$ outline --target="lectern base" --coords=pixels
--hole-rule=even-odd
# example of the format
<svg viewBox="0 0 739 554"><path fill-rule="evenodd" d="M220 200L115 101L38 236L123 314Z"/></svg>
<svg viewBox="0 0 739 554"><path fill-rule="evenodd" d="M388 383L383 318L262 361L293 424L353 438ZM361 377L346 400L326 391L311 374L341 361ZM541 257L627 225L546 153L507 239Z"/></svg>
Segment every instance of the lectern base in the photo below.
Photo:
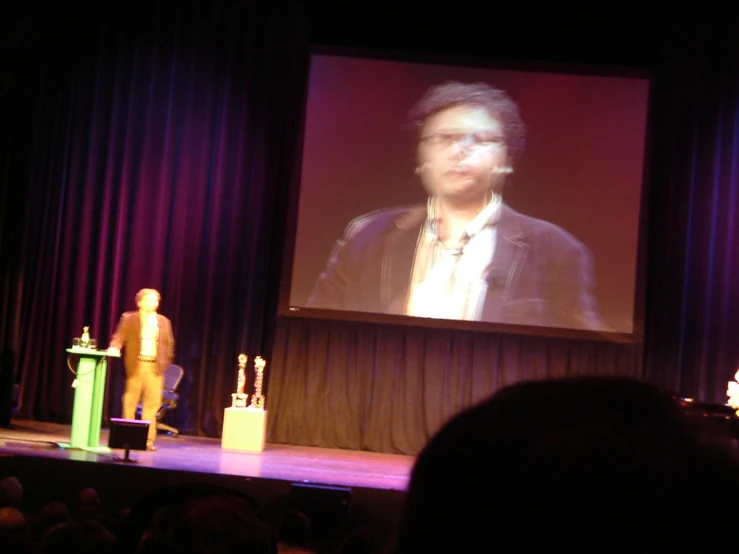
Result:
<svg viewBox="0 0 739 554"><path fill-rule="evenodd" d="M75 447L71 446L71 443L65 442L60 442L56 443L59 448L66 449L70 449L77 450L99 454L108 454L112 453L112 449L108 447L103 446L93 447Z"/></svg>

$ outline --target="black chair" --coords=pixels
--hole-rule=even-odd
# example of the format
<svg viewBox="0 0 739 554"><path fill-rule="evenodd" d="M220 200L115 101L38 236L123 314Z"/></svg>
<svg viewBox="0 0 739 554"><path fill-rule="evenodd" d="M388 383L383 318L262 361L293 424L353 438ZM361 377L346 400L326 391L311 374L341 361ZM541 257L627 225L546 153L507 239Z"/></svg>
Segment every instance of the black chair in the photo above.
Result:
<svg viewBox="0 0 739 554"><path fill-rule="evenodd" d="M156 426L158 431L164 431L173 436L179 435L179 430L162 422L166 414L178 406L179 396L177 389L184 375L184 369L178 365L172 364L165 369L164 376L162 403L156 415ZM138 407L139 417L142 407L140 403Z"/></svg>

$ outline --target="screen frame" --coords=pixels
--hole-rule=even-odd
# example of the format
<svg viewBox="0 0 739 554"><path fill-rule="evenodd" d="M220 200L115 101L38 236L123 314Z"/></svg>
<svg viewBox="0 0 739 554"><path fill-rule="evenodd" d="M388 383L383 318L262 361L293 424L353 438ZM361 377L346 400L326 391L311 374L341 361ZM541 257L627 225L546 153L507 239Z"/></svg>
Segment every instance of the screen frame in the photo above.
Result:
<svg viewBox="0 0 739 554"><path fill-rule="evenodd" d="M511 335L521 335L588 340L607 342L641 344L644 340L647 228L653 109L653 72L648 68L572 63L511 60L384 50L312 44L309 54L309 68L305 75L301 122L297 130L295 157L289 189L285 239L278 303L278 317L293 317L320 320L334 320L395 326L458 330ZM639 195L640 205L637 224L636 271L634 286L634 302L631 333L523 325L496 322L437 319L378 313L312 308L290 305L303 167L303 159L312 61L315 56L328 56L444 66L525 72L557 73L572 75L635 78L644 80L647 87L643 160Z"/></svg>

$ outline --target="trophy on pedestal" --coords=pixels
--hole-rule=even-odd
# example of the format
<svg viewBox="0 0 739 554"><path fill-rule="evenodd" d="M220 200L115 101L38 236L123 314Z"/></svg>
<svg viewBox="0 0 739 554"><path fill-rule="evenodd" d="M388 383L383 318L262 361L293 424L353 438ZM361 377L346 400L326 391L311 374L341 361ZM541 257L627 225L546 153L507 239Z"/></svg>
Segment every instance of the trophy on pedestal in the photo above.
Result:
<svg viewBox="0 0 739 554"><path fill-rule="evenodd" d="M239 368L237 382L237 392L232 394L232 408L246 408L247 404L248 394L245 393L245 387L246 377L245 370L248 357L242 353L238 357Z"/></svg>
<svg viewBox="0 0 739 554"><path fill-rule="evenodd" d="M266 362L262 357L258 356L254 360L255 368L255 391L251 398L250 408L264 410L265 398L262 393L264 370Z"/></svg>
<svg viewBox="0 0 739 554"><path fill-rule="evenodd" d="M251 399L251 404L247 406L247 395L244 391L246 376L245 370L247 357L244 353L238 356L239 366L237 392L232 394L233 402L231 407L225 407L221 445L223 449L257 452L264 450L265 444L267 412L264 408L265 398L262 394L263 379L266 362L260 357L255 357L255 391Z"/></svg>

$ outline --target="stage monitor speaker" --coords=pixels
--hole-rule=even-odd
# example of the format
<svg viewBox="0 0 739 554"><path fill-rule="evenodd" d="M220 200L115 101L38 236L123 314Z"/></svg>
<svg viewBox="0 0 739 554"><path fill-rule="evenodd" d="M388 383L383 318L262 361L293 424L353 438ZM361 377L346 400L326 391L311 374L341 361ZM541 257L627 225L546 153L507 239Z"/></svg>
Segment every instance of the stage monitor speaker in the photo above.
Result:
<svg viewBox="0 0 739 554"><path fill-rule="evenodd" d="M124 462L132 462L130 455L130 450L146 450L149 427L149 421L133 420L118 418L110 418L110 429L108 441L108 446L112 449L125 449L125 455Z"/></svg>
<svg viewBox="0 0 739 554"><path fill-rule="evenodd" d="M310 518L314 531L320 534L330 530L341 524L350 511L352 504L352 492L350 488L299 483L292 483L290 491L288 504L291 509L300 511Z"/></svg>

